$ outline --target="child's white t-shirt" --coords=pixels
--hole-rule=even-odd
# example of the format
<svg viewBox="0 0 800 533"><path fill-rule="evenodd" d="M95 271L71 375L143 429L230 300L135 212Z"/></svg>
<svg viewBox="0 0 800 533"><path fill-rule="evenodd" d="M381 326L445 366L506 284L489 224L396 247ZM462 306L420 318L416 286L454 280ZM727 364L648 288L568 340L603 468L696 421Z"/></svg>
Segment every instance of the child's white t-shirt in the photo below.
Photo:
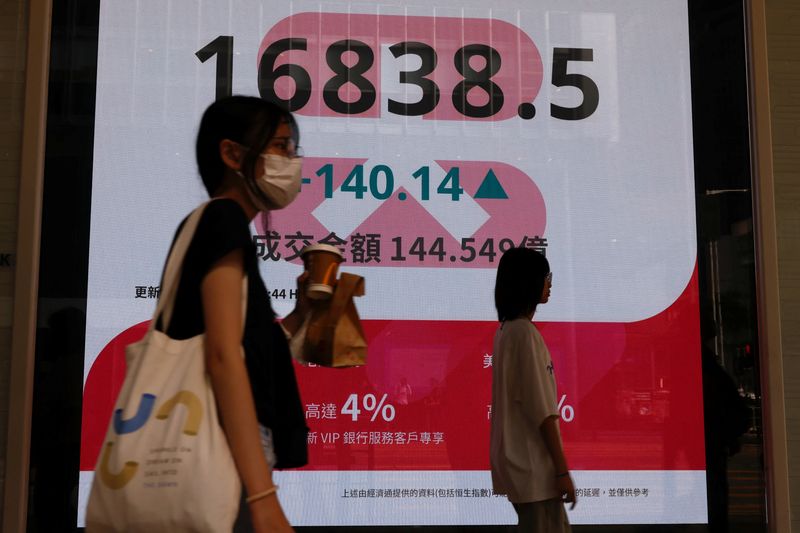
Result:
<svg viewBox="0 0 800 533"><path fill-rule="evenodd" d="M494 493L505 494L512 503L535 502L559 497L555 482L555 468L540 431L541 424L548 417L558 415L555 378L550 354L539 332L526 317L504 322L498 329L494 339L491 426L490 459Z"/></svg>

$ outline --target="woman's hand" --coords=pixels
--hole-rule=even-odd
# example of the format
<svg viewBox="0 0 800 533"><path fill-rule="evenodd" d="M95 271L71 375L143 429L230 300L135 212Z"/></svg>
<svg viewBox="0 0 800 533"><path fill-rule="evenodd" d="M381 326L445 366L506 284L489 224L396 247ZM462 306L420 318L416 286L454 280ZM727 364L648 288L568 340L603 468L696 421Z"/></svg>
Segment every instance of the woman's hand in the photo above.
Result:
<svg viewBox="0 0 800 533"><path fill-rule="evenodd" d="M276 494L271 495L253 502L249 504L254 533L289 533L294 531L283 512Z"/></svg>
<svg viewBox="0 0 800 533"><path fill-rule="evenodd" d="M301 317L305 317L311 308L311 299L307 296L307 291L309 276L309 272L305 271L296 279L297 289L297 302L295 306L294 312L298 313Z"/></svg>
<svg viewBox="0 0 800 533"><path fill-rule="evenodd" d="M293 311L282 320L282 325L292 337L298 331L311 311L312 305L312 301L307 295L307 290L309 275L305 270L297 279L297 302Z"/></svg>

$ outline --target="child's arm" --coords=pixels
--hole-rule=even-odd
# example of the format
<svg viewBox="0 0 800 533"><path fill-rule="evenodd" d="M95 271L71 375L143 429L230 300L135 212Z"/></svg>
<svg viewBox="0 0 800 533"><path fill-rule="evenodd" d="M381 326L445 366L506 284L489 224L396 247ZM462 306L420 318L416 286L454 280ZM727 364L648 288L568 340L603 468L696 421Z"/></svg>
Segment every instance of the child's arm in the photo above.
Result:
<svg viewBox="0 0 800 533"><path fill-rule="evenodd" d="M576 498L574 485L570 475L563 449L558 426L558 416L549 416L544 420L540 426L540 431L546 446L555 466L556 476L556 485L563 500L567 503L572 503L570 509L575 508Z"/></svg>

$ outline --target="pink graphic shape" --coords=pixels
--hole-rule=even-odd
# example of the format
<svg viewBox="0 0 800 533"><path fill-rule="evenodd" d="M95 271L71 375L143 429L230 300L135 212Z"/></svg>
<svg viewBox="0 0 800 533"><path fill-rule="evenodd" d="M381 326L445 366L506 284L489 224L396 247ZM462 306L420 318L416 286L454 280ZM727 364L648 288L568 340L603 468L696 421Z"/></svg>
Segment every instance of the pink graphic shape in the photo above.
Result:
<svg viewBox="0 0 800 533"><path fill-rule="evenodd" d="M362 235L373 234L381 235L382 250L380 266L397 266L456 267L459 263L449 261L449 255L459 255L460 243L450 235L446 229L412 196L405 189L400 188L362 223L353 233ZM421 239L420 243L425 252L429 251L437 239L442 239L441 243L446 256L441 260L426 256L423 260L417 255L409 253L412 246L417 239ZM401 245L400 254L407 259L404 261L391 259L397 252L395 239L399 238ZM400 200L399 194L406 194L406 200Z"/></svg>
<svg viewBox="0 0 800 533"><path fill-rule="evenodd" d="M541 56L532 39L519 28L507 22L495 19L330 13L298 13L281 20L268 31L262 40L258 53L257 68L266 49L278 40L289 38L305 39L305 50L288 50L278 55L274 68L287 64L297 65L307 72L311 80L311 95L309 101L296 113L312 116L347 116L329 109L323 98L323 87L335 74L326 61L326 54L331 44L345 39L356 40L366 44L374 53L374 64L362 75L375 89L376 102L367 110L350 116L374 118L380 117L381 101L380 73L381 47L406 42L418 42L433 47L437 56L437 66L427 77L436 84L440 92L440 99L433 112L424 115L424 119L447 120L474 120L495 121L517 117L519 104L534 102L542 83L543 71ZM455 66L455 53L466 45L489 45L500 55L500 67L490 80L503 92L504 102L500 110L491 117L477 118L466 117L453 106L453 89L465 79ZM289 76L275 80L275 94L286 99L295 92L295 84ZM360 95L359 89L349 82L339 88L339 96L346 102L356 101ZM486 91L476 86L467 92L467 101L474 105L483 105L488 99ZM485 67L485 61L475 57L469 64L480 73ZM342 61L351 67L354 62L343 54Z"/></svg>
<svg viewBox="0 0 800 533"><path fill-rule="evenodd" d="M488 219L472 236L480 243L491 237L499 244L500 239L511 238L516 246L520 246L523 237L543 237L546 227L546 206L543 196L533 180L517 168L505 163L497 162L457 161L440 160L436 163L443 169L448 170L453 167L460 168L460 180L466 194L473 198L489 215ZM477 191L491 170L509 198L475 198Z"/></svg>

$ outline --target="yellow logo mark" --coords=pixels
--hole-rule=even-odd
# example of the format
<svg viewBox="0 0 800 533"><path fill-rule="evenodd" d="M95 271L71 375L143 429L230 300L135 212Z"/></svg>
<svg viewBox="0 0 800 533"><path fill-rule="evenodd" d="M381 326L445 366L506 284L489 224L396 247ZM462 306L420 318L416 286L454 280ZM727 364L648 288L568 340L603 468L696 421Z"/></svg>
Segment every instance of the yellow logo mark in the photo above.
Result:
<svg viewBox="0 0 800 533"><path fill-rule="evenodd" d="M120 489L126 485L134 476L138 468L138 462L128 461L119 473L115 474L109 471L109 461L113 444L112 442L107 442L103 451L100 467L98 472L101 480L105 485L112 489Z"/></svg>
<svg viewBox="0 0 800 533"><path fill-rule="evenodd" d="M201 402L197 396L189 391L185 390L179 392L161 406L156 415L156 419L165 420L171 413L177 404L182 404L186 407L188 412L182 433L195 437L198 433L199 427L201 423L203 414L203 407Z"/></svg>

